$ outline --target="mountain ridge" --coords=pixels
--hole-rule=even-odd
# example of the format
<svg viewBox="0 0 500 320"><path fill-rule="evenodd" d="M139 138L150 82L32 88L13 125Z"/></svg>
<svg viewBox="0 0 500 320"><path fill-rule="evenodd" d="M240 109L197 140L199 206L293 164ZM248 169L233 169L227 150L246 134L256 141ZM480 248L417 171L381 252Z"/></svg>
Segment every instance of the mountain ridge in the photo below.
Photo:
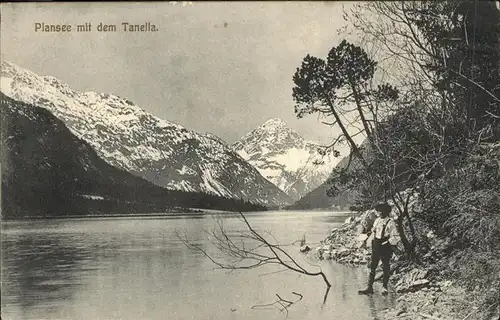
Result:
<svg viewBox="0 0 500 320"><path fill-rule="evenodd" d="M271 118L258 127L249 132L231 146L241 157L257 168L262 175L296 200L325 181L330 175L338 160L333 155L328 153L322 156L319 151L325 149L319 144L306 140L295 131L288 126L286 122L278 118Z"/></svg>
<svg viewBox="0 0 500 320"><path fill-rule="evenodd" d="M2 167L2 218L21 218L27 216L56 216L123 213L129 214L140 213L162 213L183 208L250 210L263 210L258 206L205 194L164 189L118 168L113 167L100 158L88 143L72 134L64 123L51 114L48 110L11 99L0 93L0 114L2 151L0 160Z"/></svg>
<svg viewBox="0 0 500 320"><path fill-rule="evenodd" d="M175 123L155 117L128 100L112 94L92 92L80 92L72 89L64 82L51 76L40 76L28 70L9 62L1 61L1 81L0 88L3 93L16 100L46 108L65 123L73 134L89 143L107 163L132 173L160 186L175 190L208 192L220 196L246 200L265 205L279 206L291 203L291 198L261 176L259 172L233 151L219 138L211 134L199 134Z"/></svg>
<svg viewBox="0 0 500 320"><path fill-rule="evenodd" d="M304 210L311 209L329 209L334 208L347 210L353 206L360 195L360 190L343 190L345 189L340 182L335 180L335 178L332 174L327 180L311 190L293 204L285 208L289 210L296 209ZM345 155L338 163L335 168L338 169L345 169L349 172L352 172L357 169L362 165L359 159L353 155L351 160L349 155ZM371 159L373 156L368 140L364 140L359 146L360 151L365 159ZM339 187L340 192L333 196L328 196L328 190L332 188L334 186Z"/></svg>

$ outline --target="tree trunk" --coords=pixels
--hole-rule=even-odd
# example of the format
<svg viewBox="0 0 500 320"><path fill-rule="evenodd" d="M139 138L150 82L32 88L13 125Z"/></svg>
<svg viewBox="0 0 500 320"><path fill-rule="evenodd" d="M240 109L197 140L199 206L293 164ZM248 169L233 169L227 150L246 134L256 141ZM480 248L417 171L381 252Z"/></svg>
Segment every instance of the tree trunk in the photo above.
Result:
<svg viewBox="0 0 500 320"><path fill-rule="evenodd" d="M367 163L356 144L351 136L348 132L339 116L336 111L333 103L326 92L324 92L327 101L332 113L333 114L338 125L342 132L342 133L348 142L353 153L353 154L357 156L364 166L365 168L369 167Z"/></svg>
<svg viewBox="0 0 500 320"><path fill-rule="evenodd" d="M407 208L406 206L404 210L404 215L408 222L409 230L410 228L411 235L412 241L411 239L410 246L411 246L413 251L415 250L417 244L418 238L417 240L415 229Z"/></svg>
<svg viewBox="0 0 500 320"><path fill-rule="evenodd" d="M399 212L399 218L396 222L398 232L405 250L406 256L409 260L420 264L420 260L415 251L416 245L415 238L416 240L415 234L415 230L408 213L408 206L409 194L407 200L403 205L405 207L401 208L398 204L393 193L392 199ZM404 219L407 219L409 224L410 230L412 233L412 241L410 242L407 237L404 230ZM401 195L396 191L393 192L398 193L398 196L402 199Z"/></svg>
<svg viewBox="0 0 500 320"><path fill-rule="evenodd" d="M420 261L419 260L415 252L415 249L411 244L406 236L404 229L403 223L402 219L397 219L396 222L397 229L402 243L405 250L406 258L411 261L418 263Z"/></svg>

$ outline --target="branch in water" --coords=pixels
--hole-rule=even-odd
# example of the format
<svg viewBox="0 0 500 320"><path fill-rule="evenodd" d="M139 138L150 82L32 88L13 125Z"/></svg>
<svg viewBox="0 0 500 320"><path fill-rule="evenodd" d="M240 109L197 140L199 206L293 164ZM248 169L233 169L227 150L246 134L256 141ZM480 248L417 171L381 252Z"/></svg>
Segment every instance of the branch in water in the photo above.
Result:
<svg viewBox="0 0 500 320"><path fill-rule="evenodd" d="M287 300L276 294L278 300L268 304L255 305L250 308L254 309L270 307L274 307L277 308L281 312L285 311L286 313L286 319L288 316L288 308L295 303L296 303L302 300L303 296L300 294L296 292L291 292L295 295L299 297L297 300L293 301Z"/></svg>
<svg viewBox="0 0 500 320"><path fill-rule="evenodd" d="M208 259L217 266L222 269L237 270L244 270L251 269L267 265L277 265L298 273L310 276L318 276L322 278L327 288L323 302L325 303L331 285L327 277L320 268L317 272L308 270L297 262L290 254L283 249L283 245L272 243L264 238L265 237L254 229L247 219L244 214L240 212L240 219L245 224L246 230L229 232L224 226L222 219L218 219L214 228L210 231L205 231L210 241L219 252L225 254L225 259L217 259L201 246L189 240L186 236L182 237L177 233L179 240L190 249L200 252ZM277 303L283 309L288 301L280 298ZM277 242L268 231L267 233ZM276 306L276 302L270 305Z"/></svg>

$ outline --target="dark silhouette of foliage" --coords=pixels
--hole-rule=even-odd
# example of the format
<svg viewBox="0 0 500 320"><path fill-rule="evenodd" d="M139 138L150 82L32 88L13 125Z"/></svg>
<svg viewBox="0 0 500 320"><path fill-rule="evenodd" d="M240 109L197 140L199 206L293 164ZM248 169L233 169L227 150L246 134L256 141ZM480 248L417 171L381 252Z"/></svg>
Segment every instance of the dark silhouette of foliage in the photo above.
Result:
<svg viewBox="0 0 500 320"><path fill-rule="evenodd" d="M494 1L461 1L424 2L418 5L408 6L405 13L410 23L414 23L427 45L427 51L432 53L426 61L425 67L430 71L435 73L436 80L435 86L449 94L451 106L455 108L455 115L465 119L466 131L474 131L492 125L492 129L499 124L500 117L500 75L499 71L500 51L500 12L495 6Z"/></svg>
<svg viewBox="0 0 500 320"><path fill-rule="evenodd" d="M420 209L415 211L409 220L419 236L430 227L444 242L451 242L448 250L436 262L436 268L454 277L471 290L476 288L485 310L500 304L498 268L500 229L498 210L500 202L498 184L500 178L498 165L500 129L500 7L493 1L476 1L450 0L446 1L424 1L372 2L359 5L349 16L355 29L363 35L363 44L384 49L378 53L378 61L388 61L383 72L398 74L397 81L401 96L397 108L377 121L376 142L370 165L371 173L363 178L363 173L350 173L359 180L369 179L368 175L379 176L378 197L389 197L404 189L417 192ZM362 197L356 207L366 208L371 200ZM374 191L362 190L365 197L373 195ZM392 166L393 174L382 179Z"/></svg>

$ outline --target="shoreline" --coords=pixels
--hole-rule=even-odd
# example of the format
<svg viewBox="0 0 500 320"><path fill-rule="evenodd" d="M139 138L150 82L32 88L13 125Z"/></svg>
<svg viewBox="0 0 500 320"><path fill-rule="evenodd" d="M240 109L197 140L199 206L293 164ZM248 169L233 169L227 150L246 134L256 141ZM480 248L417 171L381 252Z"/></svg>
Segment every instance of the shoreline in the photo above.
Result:
<svg viewBox="0 0 500 320"><path fill-rule="evenodd" d="M72 219L115 218L163 218L189 216L207 216L216 214L235 215L240 213L237 211L231 211L211 209L186 208L174 212L152 213L139 213L127 214L123 213L111 214L97 214L75 215L57 215L35 216L13 217L1 217L0 221L17 221L40 220ZM267 210L265 211L257 211L241 212L246 215L249 214L249 215L269 212L280 212L287 213L293 211L287 210ZM353 213L349 211L337 211L320 210L311 212L316 213L323 212L332 213L339 213L346 216ZM304 212L305 214L312 211L306 210L293 210L296 212Z"/></svg>
<svg viewBox="0 0 500 320"><path fill-rule="evenodd" d="M158 218L167 217L190 216L204 216L214 214L236 214L239 212L231 211L216 210L202 209L194 209L193 211L179 212L151 213L117 214L97 214L75 215L63 215L59 216L55 215L39 216L11 217L2 217L0 221L16 221L39 220L71 219L105 218Z"/></svg>
<svg viewBox="0 0 500 320"><path fill-rule="evenodd" d="M381 310L375 320L392 320L396 319L413 320L430 320L482 319L484 310L479 307L471 297L475 297L479 292L468 292L455 281L444 277L441 269L437 269L435 265L413 265L393 255L391 262L391 275L389 289L389 295L395 296L395 307ZM339 227L334 229L319 245L311 247L304 245L300 248L301 252L308 255L312 254L316 258L320 260L330 260L353 267L362 267L366 268L371 256L371 247L361 247L357 239L362 223L369 219L370 212L368 211L358 216L351 216ZM380 295L381 286L380 282L382 275L381 264L379 264L375 278L374 295ZM499 320L498 315L497 318L486 318L493 320ZM368 281L368 271L366 275Z"/></svg>

